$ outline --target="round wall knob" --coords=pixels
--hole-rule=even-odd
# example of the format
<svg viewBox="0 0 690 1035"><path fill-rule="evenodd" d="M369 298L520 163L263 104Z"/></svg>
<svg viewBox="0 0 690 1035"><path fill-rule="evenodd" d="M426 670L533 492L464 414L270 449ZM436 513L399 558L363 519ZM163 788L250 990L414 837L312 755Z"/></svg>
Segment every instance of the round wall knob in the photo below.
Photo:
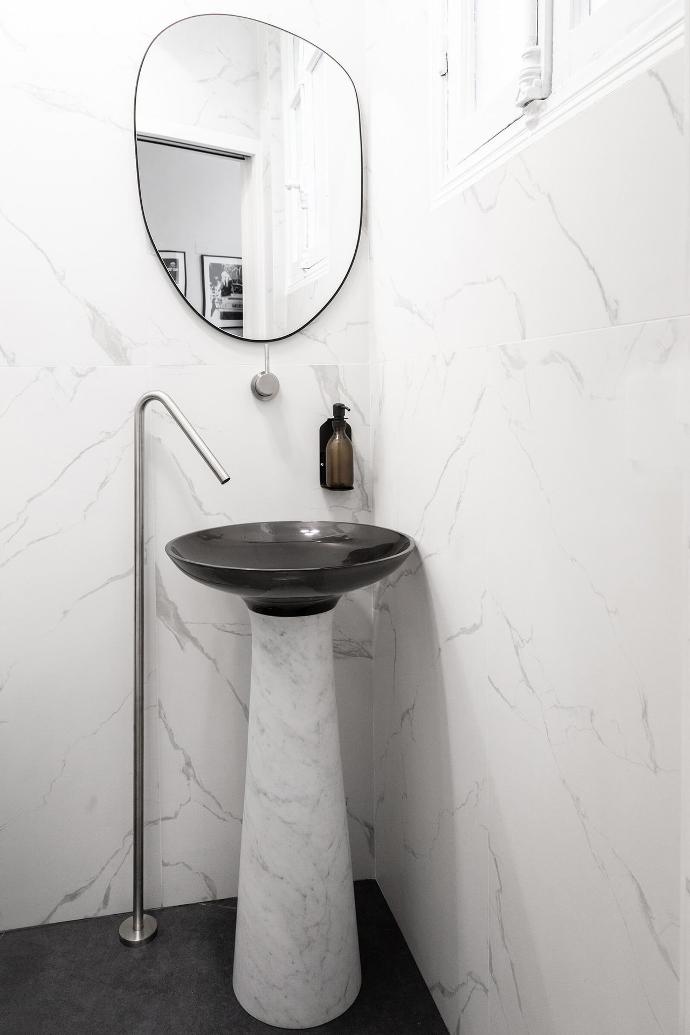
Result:
<svg viewBox="0 0 690 1035"><path fill-rule="evenodd" d="M267 401L275 397L278 393L280 386L277 376L271 372L262 371L254 376L251 383L251 388L254 395L259 399L263 401Z"/></svg>

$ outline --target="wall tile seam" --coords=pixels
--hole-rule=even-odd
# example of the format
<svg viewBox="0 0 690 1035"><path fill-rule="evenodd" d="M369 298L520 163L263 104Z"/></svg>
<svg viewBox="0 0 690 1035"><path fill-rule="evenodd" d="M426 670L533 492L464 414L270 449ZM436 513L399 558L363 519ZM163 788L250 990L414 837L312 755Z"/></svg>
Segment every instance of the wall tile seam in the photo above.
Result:
<svg viewBox="0 0 690 1035"><path fill-rule="evenodd" d="M528 346L540 346L551 341L580 338L641 328L651 327L655 324L666 324L686 321L690 320L690 311L686 313L664 316L621 324L610 325L566 331L526 338L507 339L496 342L487 342L474 345L469 345L453 350L451 354L477 353L483 350L487 352L508 348L524 348ZM393 357L374 355L371 361L372 367L381 368L387 366L411 365L425 359L430 360L441 357L448 357L449 352L439 349L425 351L418 356Z"/></svg>
<svg viewBox="0 0 690 1035"><path fill-rule="evenodd" d="M166 372L196 371L205 369L214 370L226 370L231 369L244 371L252 376L263 362L263 354L261 359L257 358L256 362L242 361L238 363L232 362L159 364L90 364L80 365L68 362L54 363L0 363L0 372L20 370L71 371L77 374L93 373L109 370L117 371L160 372L162 377ZM369 368L372 360L365 360L354 362L343 362L336 359L330 360L284 362L278 358L277 365L294 369L334 368L347 369ZM276 366L276 359L274 354L271 363L272 368Z"/></svg>

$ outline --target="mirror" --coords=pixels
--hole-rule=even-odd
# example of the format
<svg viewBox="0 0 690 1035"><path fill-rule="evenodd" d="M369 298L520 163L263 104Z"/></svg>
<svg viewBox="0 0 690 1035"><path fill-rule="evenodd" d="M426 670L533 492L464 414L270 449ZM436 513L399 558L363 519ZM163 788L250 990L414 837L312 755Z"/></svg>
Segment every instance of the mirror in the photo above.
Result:
<svg viewBox="0 0 690 1035"><path fill-rule="evenodd" d="M138 74L135 104L136 157L141 205L148 233L174 289L208 322L225 334L253 341L272 341L294 333L316 317L337 293L350 270L359 241L362 209L362 150L358 100L352 79L340 64L308 41L264 22L233 15L213 14L188 17L167 27L150 43Z"/></svg>

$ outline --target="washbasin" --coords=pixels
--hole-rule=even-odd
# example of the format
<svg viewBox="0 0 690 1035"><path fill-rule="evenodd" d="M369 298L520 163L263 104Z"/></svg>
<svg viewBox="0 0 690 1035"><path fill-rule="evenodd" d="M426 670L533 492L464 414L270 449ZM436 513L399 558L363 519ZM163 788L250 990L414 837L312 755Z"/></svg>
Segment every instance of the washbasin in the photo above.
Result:
<svg viewBox="0 0 690 1035"><path fill-rule="evenodd" d="M277 521L227 525L181 535L167 544L166 551L178 568L197 581L240 595L251 611L263 614L288 616L311 615L331 610L342 594L372 584L394 571L415 547L413 541L405 535L389 529L365 524L324 521Z"/></svg>
<svg viewBox="0 0 690 1035"><path fill-rule="evenodd" d="M197 581L241 596L250 610L252 651L246 769L232 983L237 1000L250 1015L271 1026L301 1031L328 1023L349 1008L360 990L361 979L346 803L343 782L333 666L333 609L342 594L376 582L393 572L415 548L410 537L378 526L331 521L280 521L229 525L185 534L168 543L165 550L178 568Z"/></svg>

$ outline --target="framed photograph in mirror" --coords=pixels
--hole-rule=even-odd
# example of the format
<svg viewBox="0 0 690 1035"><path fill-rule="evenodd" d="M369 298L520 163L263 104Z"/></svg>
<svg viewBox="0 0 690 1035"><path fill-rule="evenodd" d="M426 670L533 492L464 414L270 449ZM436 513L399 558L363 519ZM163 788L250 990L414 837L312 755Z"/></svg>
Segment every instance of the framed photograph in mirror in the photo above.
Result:
<svg viewBox="0 0 690 1035"><path fill-rule="evenodd" d="M184 251L164 250L159 250L159 256L169 275L182 294L186 296L186 257Z"/></svg>
<svg viewBox="0 0 690 1035"><path fill-rule="evenodd" d="M203 280L204 318L221 329L236 333L241 330L243 322L243 297L242 258L235 256L202 255L202 274Z"/></svg>

